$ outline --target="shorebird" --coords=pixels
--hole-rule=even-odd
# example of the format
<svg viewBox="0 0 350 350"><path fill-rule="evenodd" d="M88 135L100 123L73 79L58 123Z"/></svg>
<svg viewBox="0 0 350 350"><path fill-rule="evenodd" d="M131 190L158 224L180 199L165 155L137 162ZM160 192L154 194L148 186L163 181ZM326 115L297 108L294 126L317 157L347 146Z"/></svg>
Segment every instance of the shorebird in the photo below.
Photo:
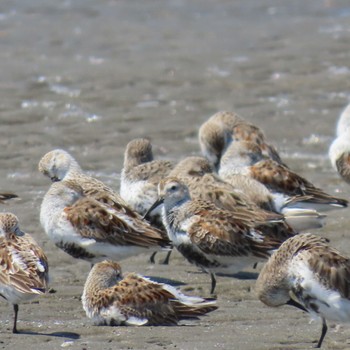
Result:
<svg viewBox="0 0 350 350"><path fill-rule="evenodd" d="M223 209L235 211L241 207L245 207L248 215L252 215L256 216L261 215L266 217L266 211L282 214L287 224L293 228L296 232L312 228L319 228L323 226L324 215L321 215L316 211L312 209L293 208L293 203L306 198L304 197L289 197L277 195L273 195L263 184L249 177L238 174L232 174L226 177L222 178L215 174L208 160L202 157L191 156L180 161L170 173L169 176L174 176L181 180L189 189L191 198L197 198L213 202L217 206ZM281 229L288 229L286 226L282 227L283 223L278 222L274 225L279 225Z"/></svg>
<svg viewBox="0 0 350 350"><path fill-rule="evenodd" d="M225 152L227 148L232 142L243 141L249 141L258 144L261 151L264 155L282 164L282 161L275 147L267 143L264 133L256 126L246 121L234 113L222 111L215 114L206 121L199 129L199 142L202 153L216 169L220 162L221 157Z"/></svg>
<svg viewBox="0 0 350 350"><path fill-rule="evenodd" d="M46 292L48 285L48 261L43 251L29 234L22 232L19 227L18 217L11 213L0 213L0 296L7 300L14 308L15 313L12 333L18 333L17 326L18 309L18 304L31 299Z"/></svg>
<svg viewBox="0 0 350 350"><path fill-rule="evenodd" d="M300 234L285 241L264 266L256 283L256 291L259 298L266 305L276 307L288 304L308 312L314 317L322 319L322 332L316 347L320 348L327 331L326 319L338 322L350 322L350 259L329 245L325 238L309 234Z"/></svg>
<svg viewBox="0 0 350 350"><path fill-rule="evenodd" d="M71 179L53 183L45 196L41 205L40 220L43 228L55 245L74 257L89 261L93 264L107 258L117 260L145 252L169 247L170 242L161 231L153 227L135 212L125 206L115 203L111 206L107 199L86 196L81 186Z"/></svg>
<svg viewBox="0 0 350 350"><path fill-rule="evenodd" d="M232 211L221 209L211 202L191 198L187 186L176 178L166 178L159 183L159 198L150 209L151 211L163 202L163 222L166 227L169 236L174 245L187 260L209 273L211 277L211 293L214 292L216 283L215 272L234 274L248 265L252 265L259 261L267 259L271 253L275 249L286 239L295 233L286 231L277 234L272 230L267 229L270 222L271 226L277 220L282 220L280 215L274 213L270 219L266 216L260 221L259 215L254 215L254 211L248 214L246 209Z"/></svg>
<svg viewBox="0 0 350 350"><path fill-rule="evenodd" d="M262 183L273 193L289 197L304 196L304 200L299 200L292 205L298 208L309 208L321 211L347 207L348 201L330 195L315 186L310 182L288 168L271 159L264 157L261 152L259 146L252 142L240 141L230 145L221 159L219 169L219 175L224 178L232 174L239 174L250 177Z"/></svg>
<svg viewBox="0 0 350 350"><path fill-rule="evenodd" d="M345 182L350 183L350 128L348 128L333 141L329 149L329 157L331 161L332 166L338 173ZM350 104L349 106L349 115L350 113ZM349 126L350 124L350 115L349 117Z"/></svg>
<svg viewBox="0 0 350 350"><path fill-rule="evenodd" d="M143 325L177 325L180 320L187 319L198 319L199 317L217 309L214 299L203 298L185 295L170 285L154 282L149 279L137 274L132 273L122 276L120 265L116 262L110 261L105 261L95 264L90 272L84 287L82 298L83 307L88 317L97 325L107 325L111 326L126 325L142 326Z"/></svg>
<svg viewBox="0 0 350 350"><path fill-rule="evenodd" d="M148 139L142 138L131 140L127 145L124 156L124 166L121 173L120 195L130 207L141 215L144 215L157 198L158 194L157 188L159 181L167 176L174 166L172 162L164 160L154 160L151 143ZM161 214L161 210L154 210L148 218L151 224L161 230L166 231L162 223ZM168 264L171 251L169 251L163 263ZM155 252L150 259L153 264Z"/></svg>

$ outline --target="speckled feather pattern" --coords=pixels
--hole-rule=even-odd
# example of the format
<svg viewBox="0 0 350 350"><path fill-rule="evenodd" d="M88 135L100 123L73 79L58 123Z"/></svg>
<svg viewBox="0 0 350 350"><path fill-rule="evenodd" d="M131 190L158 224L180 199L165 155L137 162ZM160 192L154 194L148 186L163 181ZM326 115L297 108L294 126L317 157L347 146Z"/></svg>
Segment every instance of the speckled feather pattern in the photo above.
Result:
<svg viewBox="0 0 350 350"><path fill-rule="evenodd" d="M347 206L348 201L329 195L322 190L316 187L310 182L304 178L283 165L271 159L265 159L257 149L256 144L248 142L237 142L232 144L222 158L219 173L223 176L230 174L242 174L249 176L265 185L270 191L283 194L291 197L302 196L304 202L316 203L328 205L336 205L342 207Z"/></svg>
<svg viewBox="0 0 350 350"><path fill-rule="evenodd" d="M154 282L139 275L132 273L122 276L120 266L115 262L109 261L105 261L95 265L91 271L84 286L84 291L82 299L84 309L89 317L93 319L96 324L118 325L122 324L143 325L176 325L180 320L190 318L197 318L209 312L214 311L217 307L214 300L194 297L188 297L177 291L172 287L162 284Z"/></svg>
<svg viewBox="0 0 350 350"><path fill-rule="evenodd" d="M140 248L150 248L157 249L170 245L165 233L154 228L137 213L128 207L118 194L98 180L84 174L74 158L64 151L56 150L50 152L43 157L39 164L40 171L58 182L54 182L44 198L41 208L41 222L46 232L54 241L56 245L75 257L79 255L83 259L96 262L107 257L114 258L120 258L140 252ZM116 253L116 247L120 247L119 251L122 255Z"/></svg>
<svg viewBox="0 0 350 350"><path fill-rule="evenodd" d="M7 299L14 304L33 297L46 292L48 285L48 259L43 251L29 234L19 231L18 224L18 218L14 215L10 213L0 213L0 229L2 233L0 236L0 293ZM11 295L4 295L4 288L8 292L12 289Z"/></svg>
<svg viewBox="0 0 350 350"><path fill-rule="evenodd" d="M191 199L187 188L182 182L175 178L169 178L160 182L159 189L159 196L164 198L164 212L163 221L174 244L185 256L190 262L209 270L214 267L217 273L221 268L231 270L236 272L240 270L240 266L255 262L257 258L264 259L268 258L272 250L278 248L281 242L295 233L285 230L283 238L268 230L258 229L261 224L253 215L243 217L235 212L224 210L217 207L213 203L197 199ZM268 226L267 221L263 223Z"/></svg>

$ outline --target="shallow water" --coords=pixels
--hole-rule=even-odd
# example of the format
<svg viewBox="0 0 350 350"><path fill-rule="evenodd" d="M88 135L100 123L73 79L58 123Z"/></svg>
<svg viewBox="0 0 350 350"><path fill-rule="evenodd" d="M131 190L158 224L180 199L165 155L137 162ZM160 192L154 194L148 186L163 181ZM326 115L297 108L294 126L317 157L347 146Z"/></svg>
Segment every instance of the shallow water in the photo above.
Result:
<svg viewBox="0 0 350 350"><path fill-rule="evenodd" d="M350 100L350 4L347 0L242 1L186 1L182 0L126 1L38 1L3 0L0 5L0 97L0 163L0 190L13 190L22 198L2 208L17 213L24 229L32 233L47 250L51 264L53 287L59 291L42 299L39 304L20 306L19 327L36 331L43 329L46 333L66 330L66 324L82 336L70 345L75 348L105 346L106 338L116 341L119 335L124 339L120 346L124 348L150 348L163 347L194 348L199 344L224 348L234 342L238 348L304 348L318 337L318 324L310 326L302 314L288 310L288 323L283 311L264 308L247 290L252 288L254 282L223 278L218 281L219 304L222 310L207 317L201 326L177 329L158 328L154 339L148 339L144 345L145 330L114 330L90 327L84 316L78 299L88 268L84 262L77 263L50 245L39 224L39 206L49 183L37 170L37 164L42 155L55 147L65 148L75 156L83 168L118 189L125 145L135 137L146 136L152 139L156 156L176 160L187 155L198 153L197 131L202 122L218 110L233 110L263 128L270 141L280 150L285 161L294 169L331 193L338 192L347 199L350 189L333 173L326 152L335 133L335 124L340 112ZM197 270L178 258L169 266L144 266L145 256L134 260L125 262L126 269L166 276L171 272L180 280L194 283L195 292L207 294L207 275L186 273ZM7 320L13 315L6 304L1 302L1 324L7 334L0 345L8 348L28 342L28 349L55 348L66 338L26 336L12 337ZM350 245L343 239L347 234L348 210L330 213L327 227L321 232L350 254ZM325 347L345 349L350 333L346 328L332 329L326 338ZM268 328L263 322L265 312L272 321ZM261 337L267 337L265 346L258 341ZM50 314L50 307L54 307L55 315ZM191 337L197 338L202 337L198 344ZM186 334L187 343L180 334Z"/></svg>

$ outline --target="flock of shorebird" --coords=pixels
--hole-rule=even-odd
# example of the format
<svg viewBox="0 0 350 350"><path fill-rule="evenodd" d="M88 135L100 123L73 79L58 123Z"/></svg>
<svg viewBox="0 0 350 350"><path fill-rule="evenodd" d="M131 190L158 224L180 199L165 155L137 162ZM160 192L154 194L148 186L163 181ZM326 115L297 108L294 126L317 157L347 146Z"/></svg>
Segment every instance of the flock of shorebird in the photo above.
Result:
<svg viewBox="0 0 350 350"><path fill-rule="evenodd" d="M350 321L350 259L329 245L329 240L303 231L322 227L325 219L324 211L348 207L348 201L328 194L289 168L282 160L276 149L268 142L260 129L233 113L218 112L207 120L199 129L199 144L204 157L190 156L176 164L165 160L154 160L150 141L146 139L133 139L126 147L119 194L100 181L84 173L76 160L67 151L56 149L44 155L39 163L39 171L53 181L42 202L40 220L43 229L56 246L72 256L89 262L93 265L84 286L82 304L87 316L98 325L176 325L181 319L195 318L217 309L216 298L204 298L185 295L170 285L155 282L135 273L122 275L119 260L145 252L152 252L151 261L159 250L169 251L164 263L168 263L171 250L174 246L187 260L209 274L211 278L211 295L216 289L216 273L234 274L261 261L265 263L256 282L256 292L259 299L268 306L292 305L322 319L322 332L317 345L321 347L327 328L326 319L336 321ZM18 218L10 213L0 213L0 295L14 306L13 332L17 333L18 304L44 293L48 287L48 260L43 251L33 239L19 228ZM329 154L334 167L346 181L350 183L350 104L339 119L337 137L331 146ZM5 192L0 197L0 202L16 196Z"/></svg>

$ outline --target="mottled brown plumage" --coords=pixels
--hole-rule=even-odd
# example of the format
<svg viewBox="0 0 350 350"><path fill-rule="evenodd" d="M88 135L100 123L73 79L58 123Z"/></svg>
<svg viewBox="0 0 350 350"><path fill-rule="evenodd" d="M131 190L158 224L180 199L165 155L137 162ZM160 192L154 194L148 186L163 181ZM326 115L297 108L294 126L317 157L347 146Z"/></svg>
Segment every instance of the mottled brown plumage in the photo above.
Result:
<svg viewBox="0 0 350 350"><path fill-rule="evenodd" d="M138 214L127 207L117 202L112 205L108 202L112 200L108 195L106 201L100 198L86 197L80 185L73 179L53 183L45 196L41 206L40 219L44 230L57 246L76 258L80 258L94 263L108 258L115 259L120 259L153 249L157 250L170 245L169 239L159 230L153 227Z"/></svg>
<svg viewBox="0 0 350 350"><path fill-rule="evenodd" d="M273 249L277 248L284 240L294 234L293 230L283 229L279 232L270 227L276 222L276 216L270 219L267 213L262 220L251 210L251 215L247 215L247 208L242 207L232 211L224 210L213 203L199 199L191 198L187 186L176 178L168 178L161 181L159 187L159 199L155 206L164 201L163 222L167 229L168 234L173 243L189 262L193 263L210 273L212 278L212 293L215 288L215 272L234 274L249 264L253 265L257 260L267 258ZM280 215L275 214L281 220Z"/></svg>
<svg viewBox="0 0 350 350"><path fill-rule="evenodd" d="M309 202L311 207L314 205L318 210L328 210L338 207L347 207L348 201L328 194L315 186L310 182L304 178L283 165L271 159L265 158L255 143L239 141L230 145L221 160L219 172L220 176L225 177L231 174L241 174L252 178L262 183L273 193L279 193L289 197L299 197L299 206Z"/></svg>
<svg viewBox="0 0 350 350"><path fill-rule="evenodd" d="M277 162L282 164L282 161L275 147L267 143L265 136L261 129L254 125L247 122L241 122L236 124L233 128L232 133L233 142L238 141L246 141L256 143L260 149L263 155L268 157L272 159Z"/></svg>
<svg viewBox="0 0 350 350"><path fill-rule="evenodd" d="M327 239L309 234L302 234L286 240L264 266L256 283L256 289L259 299L268 306L280 306L286 304L290 304L321 318L323 322L322 333L318 343L319 348L327 331L326 319L342 322L350 322L350 259L336 249L331 247Z"/></svg>
<svg viewBox="0 0 350 350"><path fill-rule="evenodd" d="M112 211L107 207L102 205L96 199L84 197L78 200L71 206L64 209L66 217L73 227L78 231L82 238L92 238L99 242L104 242L116 245L135 245L143 247L148 247L158 243L166 245L160 232L150 227L133 212L125 211L123 213L129 217L123 217ZM130 225L131 217L134 224Z"/></svg>
<svg viewBox="0 0 350 350"><path fill-rule="evenodd" d="M13 330L13 333L17 333L17 322L18 304L24 301L29 300L43 293L47 290L48 282L48 262L46 256L43 251L29 234L22 232L19 228L18 223L18 219L14 214L8 213L0 213L0 296L4 297L8 302L14 305L15 314Z"/></svg>
<svg viewBox="0 0 350 350"><path fill-rule="evenodd" d="M175 177L182 181L188 188L192 199L199 199L213 203L219 208L227 210L234 211L237 216L245 220L256 220L261 222L275 219L282 221L282 216L276 213L261 210L241 189L235 188L228 183L219 178L213 171L209 163L205 158L192 156L186 158L177 164L175 168L170 172L169 177Z"/></svg>
<svg viewBox="0 0 350 350"><path fill-rule="evenodd" d="M214 311L217 307L214 300L185 296L174 288L164 284L157 283L134 273L127 274L123 277L121 274L121 269L118 263L110 261L104 261L95 265L90 272L84 287L82 299L83 307L88 317L92 319L96 325L119 325L123 324L128 325L176 325L180 320L190 318L197 318L209 312Z"/></svg>

